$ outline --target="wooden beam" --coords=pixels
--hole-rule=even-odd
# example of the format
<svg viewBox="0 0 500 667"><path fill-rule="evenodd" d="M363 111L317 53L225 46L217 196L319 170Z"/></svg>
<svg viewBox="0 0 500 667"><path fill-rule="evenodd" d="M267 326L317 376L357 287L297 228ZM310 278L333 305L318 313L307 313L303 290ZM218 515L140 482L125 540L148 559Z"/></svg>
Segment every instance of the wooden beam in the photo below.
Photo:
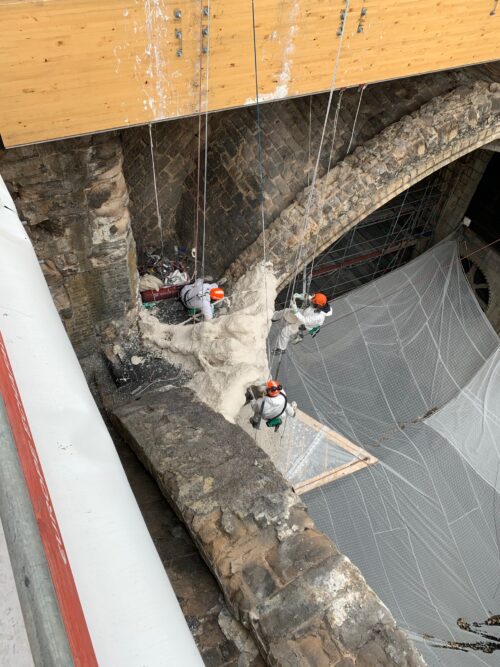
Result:
<svg viewBox="0 0 500 667"><path fill-rule="evenodd" d="M0 76L2 83L2 103L0 107L0 132L6 147L139 124L256 103L251 3L231 0L210 0L210 17L204 15L200 0L49 0L0 0L2 39L0 43ZM255 0L256 34L260 101L268 101L330 89L335 65L339 56L335 86L339 88L500 59L500 11L492 16L490 0L467 1L351 0L342 40L338 34L346 0L303 0L286 3L276 0Z"/></svg>
<svg viewBox="0 0 500 667"><path fill-rule="evenodd" d="M318 488L366 467L370 464L365 461L358 460L339 467L300 483L294 486L294 490L297 494L302 495L316 488Z"/></svg>

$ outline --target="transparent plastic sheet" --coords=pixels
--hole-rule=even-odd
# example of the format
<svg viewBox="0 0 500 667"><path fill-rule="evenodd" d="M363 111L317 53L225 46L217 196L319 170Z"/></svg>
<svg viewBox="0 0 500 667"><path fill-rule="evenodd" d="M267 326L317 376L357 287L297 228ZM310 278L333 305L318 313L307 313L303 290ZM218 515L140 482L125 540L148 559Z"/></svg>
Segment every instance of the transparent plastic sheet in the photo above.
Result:
<svg viewBox="0 0 500 667"><path fill-rule="evenodd" d="M316 338L291 347L281 362L280 376L290 397L306 412L375 455L380 462L303 495L316 522L361 569L370 584L388 606L399 624L415 641L429 665L469 666L498 664L500 657L500 627L482 624L491 616L500 613L500 355L498 338L481 311L460 267L455 240L447 240L402 268L334 302L332 318ZM305 478L321 464L311 447L309 463L302 459L300 469ZM463 621L472 624L469 632Z"/></svg>
<svg viewBox="0 0 500 667"><path fill-rule="evenodd" d="M284 476L293 484L297 484L324 472L357 460L355 455L341 448L326 437L324 433L316 431L298 419L286 419L286 447L280 447L275 456L275 463Z"/></svg>

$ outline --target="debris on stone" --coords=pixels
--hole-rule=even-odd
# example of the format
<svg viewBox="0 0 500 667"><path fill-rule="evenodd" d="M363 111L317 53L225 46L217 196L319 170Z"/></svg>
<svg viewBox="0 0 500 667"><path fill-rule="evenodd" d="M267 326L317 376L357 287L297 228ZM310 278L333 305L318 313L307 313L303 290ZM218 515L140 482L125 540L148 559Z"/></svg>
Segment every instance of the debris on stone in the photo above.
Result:
<svg viewBox="0 0 500 667"><path fill-rule="evenodd" d="M139 282L139 291L141 292L147 290L157 290L163 286L163 281L159 278L153 275L149 274L145 274L140 277Z"/></svg>
<svg viewBox="0 0 500 667"><path fill-rule="evenodd" d="M132 365L136 366L145 362L145 359L142 357L135 355L133 355L130 360L132 364Z"/></svg>

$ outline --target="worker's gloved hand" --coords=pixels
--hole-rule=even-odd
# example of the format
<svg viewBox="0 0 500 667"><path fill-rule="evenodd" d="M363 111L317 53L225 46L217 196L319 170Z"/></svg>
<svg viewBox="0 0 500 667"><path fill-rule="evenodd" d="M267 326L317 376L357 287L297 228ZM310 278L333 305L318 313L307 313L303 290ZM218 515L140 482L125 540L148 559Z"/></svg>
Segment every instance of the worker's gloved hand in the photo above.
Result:
<svg viewBox="0 0 500 667"><path fill-rule="evenodd" d="M297 407L297 403L294 401L291 402L291 407L293 408L294 412L293 417L297 416L296 415Z"/></svg>

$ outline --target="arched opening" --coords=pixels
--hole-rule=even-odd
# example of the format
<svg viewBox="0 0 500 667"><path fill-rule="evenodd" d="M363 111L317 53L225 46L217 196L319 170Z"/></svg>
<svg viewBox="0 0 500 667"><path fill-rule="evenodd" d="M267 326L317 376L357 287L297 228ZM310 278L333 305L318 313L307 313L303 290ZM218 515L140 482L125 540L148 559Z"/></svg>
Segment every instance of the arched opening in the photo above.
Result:
<svg viewBox="0 0 500 667"><path fill-rule="evenodd" d="M462 265L470 285L482 309L496 326L498 308L493 302L493 293L498 291L496 278L500 265L496 200L498 193L494 186L500 174L500 154L478 149L419 181L370 214L335 241L308 264L306 271L310 291L325 293L330 301L403 265L423 252L454 230L462 229L461 253ZM291 282L280 291L277 300L277 308L285 307L291 295ZM294 284L295 291L302 291L303 281L300 274ZM485 262L482 254L486 246L489 250L489 261Z"/></svg>
<svg viewBox="0 0 500 667"><path fill-rule="evenodd" d="M267 248L267 259L272 261L281 286L286 285L303 266L322 253L359 223L419 182L496 140L500 135L496 87L483 82L479 82L470 87L461 87L446 95L434 99L416 112L389 126L378 135L358 148L317 181L312 197L308 187L266 228L264 245L263 234L239 256L226 273L227 277L233 281L246 272L250 266L262 260L263 246ZM456 217L447 204L444 219ZM461 212L464 216L470 198ZM458 195L464 194L459 183Z"/></svg>
<svg viewBox="0 0 500 667"><path fill-rule="evenodd" d="M329 299L335 298L400 266L427 248L432 241L434 234L436 220L446 200L446 180L441 170L417 183L369 215L352 228L316 257L314 261L308 265L306 273L310 281L310 291L325 293ZM279 307L285 306L290 291L289 284L278 294L277 303ZM300 276L296 282L297 291L301 290L302 280Z"/></svg>

